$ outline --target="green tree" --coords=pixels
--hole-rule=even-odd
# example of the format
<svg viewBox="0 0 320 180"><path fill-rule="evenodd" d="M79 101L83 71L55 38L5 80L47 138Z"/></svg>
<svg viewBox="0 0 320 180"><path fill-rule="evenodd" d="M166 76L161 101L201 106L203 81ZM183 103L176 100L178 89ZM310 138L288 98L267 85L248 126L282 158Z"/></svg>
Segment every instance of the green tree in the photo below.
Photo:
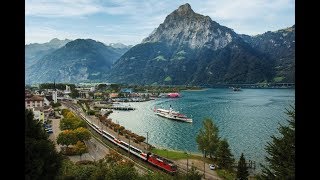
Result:
<svg viewBox="0 0 320 180"><path fill-rule="evenodd" d="M245 158L242 152L240 159L238 163L237 170L237 179L242 180L247 180L249 175L248 168L246 164Z"/></svg>
<svg viewBox="0 0 320 180"><path fill-rule="evenodd" d="M198 172L196 167L192 165L190 171L188 172L187 177L186 179L191 180L201 180L203 175Z"/></svg>
<svg viewBox="0 0 320 180"><path fill-rule="evenodd" d="M86 127L86 123L78 118L76 117L73 117L69 118L63 118L60 122L59 126L61 130L63 130L72 129L70 130L76 129L82 127Z"/></svg>
<svg viewBox="0 0 320 180"><path fill-rule="evenodd" d="M218 129L210 118L206 118L203 122L203 126L200 130L199 133L196 138L196 142L198 143L198 148L201 152L202 151L205 149L205 158L207 153L209 154L211 158L214 156L215 156L215 152L219 143Z"/></svg>
<svg viewBox="0 0 320 180"><path fill-rule="evenodd" d="M92 175L97 169L98 168L94 165L88 164L90 165L76 165L76 168L74 170L72 175L70 179L82 180L86 180L91 179Z"/></svg>
<svg viewBox="0 0 320 180"><path fill-rule="evenodd" d="M68 109L62 109L61 112L62 115L65 116L67 116L65 115L71 111Z"/></svg>
<svg viewBox="0 0 320 180"><path fill-rule="evenodd" d="M138 176L138 174L134 167L135 166L125 165L117 165L115 166L108 171L110 172L106 174L106 179L115 180L136 180Z"/></svg>
<svg viewBox="0 0 320 180"><path fill-rule="evenodd" d="M120 85L118 84L111 84L110 87L111 91L114 92L119 92L120 90Z"/></svg>
<svg viewBox="0 0 320 180"><path fill-rule="evenodd" d="M53 179L58 173L60 167L61 167L63 158L56 150L53 142L48 139L48 135L44 130L41 123L38 122L33 119L33 115L32 111L25 110L25 180L32 180Z"/></svg>
<svg viewBox="0 0 320 180"><path fill-rule="evenodd" d="M71 96L71 98L75 98L79 97L79 91L74 88L71 88L70 98Z"/></svg>
<svg viewBox="0 0 320 180"><path fill-rule="evenodd" d="M97 90L105 90L107 87L107 85L105 84L100 84L97 86Z"/></svg>
<svg viewBox="0 0 320 180"><path fill-rule="evenodd" d="M231 149L230 151L229 145L226 139L224 139L220 141L216 152L216 156L217 164L222 168L227 169L231 169L232 166L234 162L233 155L231 153Z"/></svg>
<svg viewBox="0 0 320 180"><path fill-rule="evenodd" d="M89 140L91 137L90 131L88 129L81 127L80 127L76 129L75 128L74 132L76 136L78 141L80 141Z"/></svg>
<svg viewBox="0 0 320 180"><path fill-rule="evenodd" d="M278 129L281 135L277 137L271 135L272 141L267 143L266 148L267 154L268 154L265 158L268 166L262 164L262 170L261 179L295 179L295 110L293 106L291 110L287 110L286 114L289 116L288 122L288 126L281 125Z"/></svg>
<svg viewBox="0 0 320 180"><path fill-rule="evenodd" d="M62 130L73 129L75 122L74 123L74 118L64 118L60 120L59 128Z"/></svg>
<svg viewBox="0 0 320 180"><path fill-rule="evenodd" d="M82 154L89 152L88 151L88 150L86 146L83 142L79 141L75 144L75 148L74 146L76 153L77 154L80 156L80 161L81 159Z"/></svg>
<svg viewBox="0 0 320 180"><path fill-rule="evenodd" d="M75 133L71 130L65 130L63 131L58 135L57 139L57 143L59 144L66 145L67 147L72 144L76 144L77 140L77 137Z"/></svg>
<svg viewBox="0 0 320 180"><path fill-rule="evenodd" d="M54 108L62 106L61 105L61 103L59 102L56 103L52 102L49 104Z"/></svg>

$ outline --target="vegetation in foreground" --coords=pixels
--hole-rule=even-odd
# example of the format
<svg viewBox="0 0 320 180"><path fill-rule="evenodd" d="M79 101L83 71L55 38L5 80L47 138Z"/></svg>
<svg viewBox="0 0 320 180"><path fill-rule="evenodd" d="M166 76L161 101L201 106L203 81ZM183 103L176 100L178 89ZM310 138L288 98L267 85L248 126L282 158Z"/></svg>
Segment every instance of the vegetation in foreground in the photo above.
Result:
<svg viewBox="0 0 320 180"><path fill-rule="evenodd" d="M290 107L293 109L287 111L286 113L289 117L287 126L281 125L278 129L280 133L280 136L271 136L272 141L268 143L265 149L268 155L265 158L268 165L262 165L263 169L262 168L262 173L258 177L258 179L295 179L295 111L294 107Z"/></svg>
<svg viewBox="0 0 320 180"><path fill-rule="evenodd" d="M43 127L41 122L34 120L34 116L31 110L25 110L25 180L32 180L53 179L57 174L61 166L62 159L62 155L56 151L54 143L48 139L48 135L45 131Z"/></svg>
<svg viewBox="0 0 320 180"><path fill-rule="evenodd" d="M134 167L134 162L123 159L118 153L114 151L110 151L104 158L98 161L92 162L94 161L81 161L74 163L67 159L63 160L62 166L56 179L93 179L112 180L116 179L123 180L121 179L130 180L152 180L156 179L161 180L189 179L200 180L202 175L197 172L195 167L192 167L190 171L187 175L177 174L173 176L164 173L158 172L150 172L143 174L139 174L137 170Z"/></svg>
<svg viewBox="0 0 320 180"><path fill-rule="evenodd" d="M216 169L217 175L221 178L225 180L235 180L236 178L236 174L233 172L223 169Z"/></svg>
<svg viewBox="0 0 320 180"><path fill-rule="evenodd" d="M238 163L237 170L237 179L242 180L247 180L249 175L248 168L246 164L246 161L244 156L243 153L242 153L240 157L240 159Z"/></svg>

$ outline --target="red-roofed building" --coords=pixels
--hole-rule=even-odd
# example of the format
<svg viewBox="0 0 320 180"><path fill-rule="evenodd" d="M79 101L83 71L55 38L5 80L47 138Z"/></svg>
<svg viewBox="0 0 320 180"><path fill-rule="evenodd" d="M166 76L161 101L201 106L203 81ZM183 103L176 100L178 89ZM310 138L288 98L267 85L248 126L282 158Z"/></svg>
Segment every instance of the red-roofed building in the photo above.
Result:
<svg viewBox="0 0 320 180"><path fill-rule="evenodd" d="M44 105L44 98L40 96L34 95L35 96L27 97L25 99L25 107L29 109L29 108L38 107L43 107Z"/></svg>

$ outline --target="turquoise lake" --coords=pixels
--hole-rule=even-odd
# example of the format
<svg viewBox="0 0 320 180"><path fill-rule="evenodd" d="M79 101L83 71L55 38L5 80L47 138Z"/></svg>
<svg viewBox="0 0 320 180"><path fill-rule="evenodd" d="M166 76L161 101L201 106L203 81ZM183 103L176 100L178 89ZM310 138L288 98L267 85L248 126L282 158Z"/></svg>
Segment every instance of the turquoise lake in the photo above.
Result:
<svg viewBox="0 0 320 180"><path fill-rule="evenodd" d="M287 115L285 113L286 109L290 109L290 105L294 106L295 100L295 89L242 89L242 91L233 91L229 89L207 89L202 91L181 91L182 97L173 99L167 98L163 98L146 102L132 103L126 103L136 108L136 111L115 111L110 116L114 122L118 122L126 128L136 133L145 136L147 131L149 135L148 142L156 147L169 149L201 153L197 148L196 136L202 126L203 119L207 117L212 118L213 122L218 126L220 136L227 139L234 157L237 161L243 151L246 159L256 161L257 165L264 162L264 157L266 154L264 150L266 143L271 140L270 135L277 135L279 124L286 124ZM171 104L173 109L193 118L193 123L187 123L170 120L158 116L153 113L154 106L168 109Z"/></svg>

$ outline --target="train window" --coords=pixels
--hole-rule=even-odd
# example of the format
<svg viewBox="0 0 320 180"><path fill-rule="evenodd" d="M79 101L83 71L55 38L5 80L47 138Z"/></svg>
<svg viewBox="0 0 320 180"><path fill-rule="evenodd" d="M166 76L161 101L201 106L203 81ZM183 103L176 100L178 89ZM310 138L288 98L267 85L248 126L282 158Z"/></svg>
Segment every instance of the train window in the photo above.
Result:
<svg viewBox="0 0 320 180"><path fill-rule="evenodd" d="M127 148L128 148L128 145L122 142L120 143L123 145Z"/></svg>
<svg viewBox="0 0 320 180"><path fill-rule="evenodd" d="M134 152L139 153L140 153L140 151L136 149L131 147Z"/></svg>

